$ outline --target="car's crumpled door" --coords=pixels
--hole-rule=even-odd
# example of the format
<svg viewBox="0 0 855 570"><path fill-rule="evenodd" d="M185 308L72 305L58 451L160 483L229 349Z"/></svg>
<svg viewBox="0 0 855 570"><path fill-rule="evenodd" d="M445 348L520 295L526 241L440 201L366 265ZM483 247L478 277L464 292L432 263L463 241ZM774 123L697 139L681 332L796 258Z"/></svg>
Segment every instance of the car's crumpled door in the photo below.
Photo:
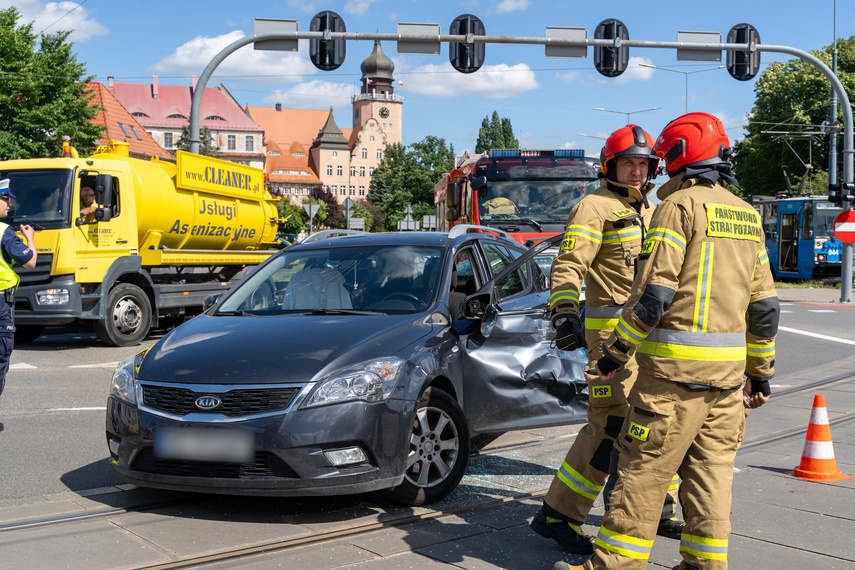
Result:
<svg viewBox="0 0 855 570"><path fill-rule="evenodd" d="M553 344L554 332L549 317L548 306L542 304L534 309L500 311L490 334L485 338L473 327L460 337L462 367L464 372L464 407L473 433L497 432L534 427L561 425L585 421L587 405L587 394L583 371L587 363L585 350L560 351Z"/></svg>

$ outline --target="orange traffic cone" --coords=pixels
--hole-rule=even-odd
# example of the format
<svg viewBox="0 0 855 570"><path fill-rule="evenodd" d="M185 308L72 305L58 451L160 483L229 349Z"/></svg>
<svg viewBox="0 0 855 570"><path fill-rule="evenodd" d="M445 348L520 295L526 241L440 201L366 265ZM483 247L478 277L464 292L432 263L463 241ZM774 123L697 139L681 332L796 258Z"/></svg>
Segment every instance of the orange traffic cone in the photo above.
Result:
<svg viewBox="0 0 855 570"><path fill-rule="evenodd" d="M808 481L820 482L848 480L852 478L845 476L836 466L824 395L816 393L800 464L791 474Z"/></svg>

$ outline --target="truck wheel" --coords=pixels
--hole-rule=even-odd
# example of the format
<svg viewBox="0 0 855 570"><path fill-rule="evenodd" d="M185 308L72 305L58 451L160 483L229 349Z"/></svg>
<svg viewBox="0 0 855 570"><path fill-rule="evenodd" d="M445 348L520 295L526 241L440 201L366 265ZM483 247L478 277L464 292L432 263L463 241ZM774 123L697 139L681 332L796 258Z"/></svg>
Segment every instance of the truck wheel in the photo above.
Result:
<svg viewBox="0 0 855 570"><path fill-rule="evenodd" d="M138 344L145 338L148 333L152 318L151 304L148 297L142 289L132 284L123 283L116 286L110 291L107 298L105 318L101 321L96 321L94 325L97 334L102 341L112 346L130 346Z"/></svg>
<svg viewBox="0 0 855 570"><path fill-rule="evenodd" d="M418 402L413 421L413 426L405 466L404 480L400 485L387 491L388 497L399 503L416 506L435 502L445 497L455 489L462 478L468 465L470 446L469 430L464 414L457 402L447 393L436 388L428 388Z"/></svg>
<svg viewBox="0 0 855 570"><path fill-rule="evenodd" d="M40 325L16 325L16 329L14 335L15 344L23 344L30 343L37 339L43 332L45 327Z"/></svg>

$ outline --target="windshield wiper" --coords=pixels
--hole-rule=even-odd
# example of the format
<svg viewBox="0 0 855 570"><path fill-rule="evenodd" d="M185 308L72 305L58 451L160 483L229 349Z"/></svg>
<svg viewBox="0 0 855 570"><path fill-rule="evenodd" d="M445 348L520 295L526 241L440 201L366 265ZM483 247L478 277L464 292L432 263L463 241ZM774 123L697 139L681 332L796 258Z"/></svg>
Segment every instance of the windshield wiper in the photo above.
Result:
<svg viewBox="0 0 855 570"><path fill-rule="evenodd" d="M373 315L380 314L376 311L348 309L335 309L317 308L306 314L315 315Z"/></svg>
<svg viewBox="0 0 855 570"><path fill-rule="evenodd" d="M8 216L6 219L10 221L15 221L20 222L19 225L24 224L31 225L34 229L39 230L44 230L45 228L44 226L37 222L30 220L30 216L26 216L23 215L19 216Z"/></svg>
<svg viewBox="0 0 855 570"><path fill-rule="evenodd" d="M218 311L213 315L226 316L253 316L253 314L242 310L236 310L234 311Z"/></svg>
<svg viewBox="0 0 855 570"><path fill-rule="evenodd" d="M532 219L528 218L518 218L516 219L509 219L493 220L489 220L488 223L493 224L523 225L530 225L536 228L538 232L543 232L542 226L536 221Z"/></svg>

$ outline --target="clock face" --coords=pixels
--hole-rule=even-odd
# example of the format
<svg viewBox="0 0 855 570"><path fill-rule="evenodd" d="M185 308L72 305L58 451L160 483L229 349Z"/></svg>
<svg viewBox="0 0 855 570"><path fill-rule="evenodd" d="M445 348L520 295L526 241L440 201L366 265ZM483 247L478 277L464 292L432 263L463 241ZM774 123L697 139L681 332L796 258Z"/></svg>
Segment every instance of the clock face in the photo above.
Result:
<svg viewBox="0 0 855 570"><path fill-rule="evenodd" d="M386 107L382 107L379 111L379 114L381 118L385 119L389 117L389 111Z"/></svg>

